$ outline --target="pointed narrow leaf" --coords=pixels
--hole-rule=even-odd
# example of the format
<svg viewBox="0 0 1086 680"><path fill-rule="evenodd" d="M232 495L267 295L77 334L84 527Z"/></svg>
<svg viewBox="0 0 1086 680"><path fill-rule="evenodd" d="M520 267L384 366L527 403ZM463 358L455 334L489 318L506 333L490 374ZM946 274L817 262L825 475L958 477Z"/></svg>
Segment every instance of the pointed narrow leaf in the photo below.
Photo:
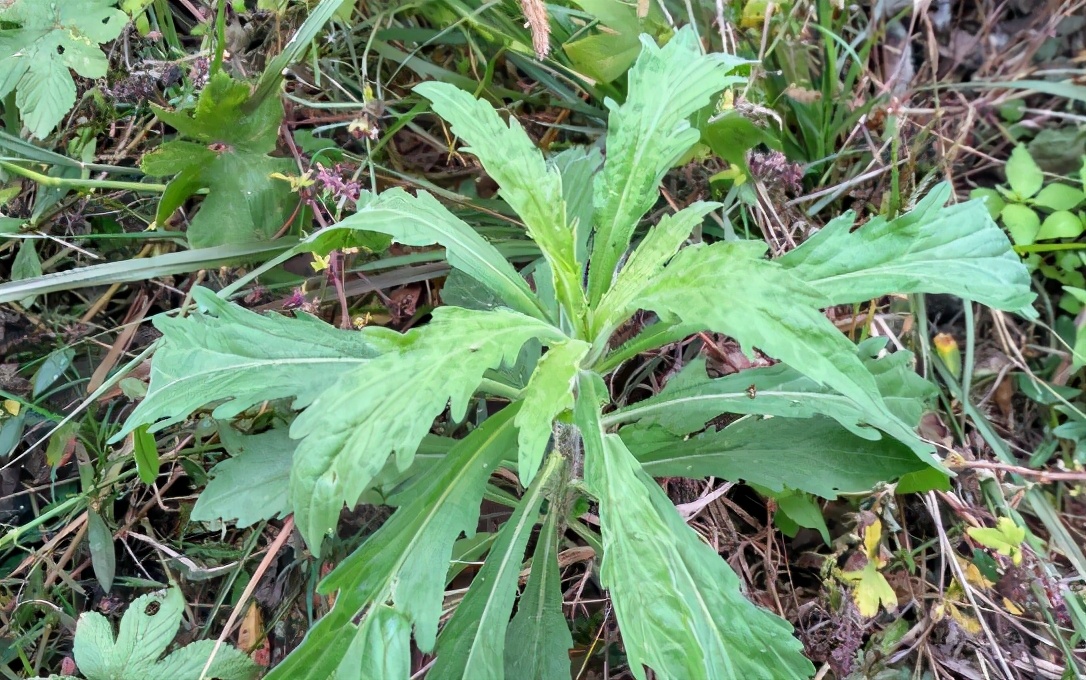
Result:
<svg viewBox="0 0 1086 680"><path fill-rule="evenodd" d="M262 401L294 396L294 408L304 408L348 370L355 368L391 345L380 338L385 329L371 329L363 333L339 330L307 314L295 319L276 314L260 315L223 300L209 290L196 287L192 296L207 312L182 318L156 317L155 325L163 334L162 345L155 354L148 393L112 440L117 441L142 424L149 424L151 432L178 423L203 406L221 401L213 413L216 418L227 419Z"/></svg>
<svg viewBox="0 0 1086 680"><path fill-rule="evenodd" d="M597 148L570 147L553 158L553 162L561 174L563 196L566 206L566 214L567 222L575 234L576 254L575 261L579 263L587 263L588 253L587 248L593 222L593 179L604 159Z"/></svg>
<svg viewBox="0 0 1086 680"><path fill-rule="evenodd" d="M478 157L489 176L498 184L501 196L524 221L528 234L538 245L550 264L556 291L569 310L583 310L585 304L579 265L576 259L574 234L567 220L561 174L556 167L548 165L542 154L513 117L507 125L489 103L447 83L427 82L414 87L414 91L431 100L433 110L450 123L452 132L469 145L463 150Z"/></svg>
<svg viewBox="0 0 1086 680"><path fill-rule="evenodd" d="M401 613L386 605L378 605L364 618L332 680L406 680L411 674L410 621Z"/></svg>
<svg viewBox="0 0 1086 680"><path fill-rule="evenodd" d="M542 315L539 303L524 280L498 250L464 222L452 214L431 195L421 189L415 197L400 188L393 188L375 196L367 194L360 199L358 211L337 224L334 228L358 229L386 234L401 244L415 246L442 245L446 250L446 256L450 265L462 271L489 288L513 309L538 318Z"/></svg>
<svg viewBox="0 0 1086 680"><path fill-rule="evenodd" d="M949 293L999 309L1016 311L1028 308L1035 296L1031 291L1028 272L982 202L977 200L944 207L951 191L949 185L941 184L931 191L912 211L893 220L875 218L856 231L851 231L855 217L850 212L834 220L800 246L777 261L798 278L808 283L833 304L860 302L893 293Z"/></svg>
<svg viewBox="0 0 1086 680"><path fill-rule="evenodd" d="M568 624L562 612L562 592L557 558L558 546L557 524L559 512L549 512L538 537L528 581L519 601L516 614L508 627L505 651L505 677L523 680L567 680L570 676L570 661L568 652L574 645Z"/></svg>
<svg viewBox="0 0 1086 680"><path fill-rule="evenodd" d="M436 648L437 660L427 677L433 680L504 680L504 655L507 628L527 543L536 524L546 488L556 474L565 470L561 456L552 455L544 469L524 495L513 514L501 530L482 567L452 618L442 631Z"/></svg>
<svg viewBox="0 0 1086 680"><path fill-rule="evenodd" d="M677 315L686 322L702 324L711 330L733 336L749 351L756 347L790 365L814 380L831 388L854 402L856 408L864 413L866 422L905 442L911 442L917 453L930 463L936 464L929 447L918 441L912 429L891 412L880 394L874 377L856 355L856 347L829 322L818 309L826 302L816 291L774 262L760 259L765 247L762 242L738 241L686 248L675 257L652 283L640 299L641 307Z"/></svg>
<svg viewBox="0 0 1086 680"><path fill-rule="evenodd" d="M389 352L344 375L335 385L323 393L291 424L291 437L302 440L295 452L290 488L298 528L316 553L323 537L335 527L344 502L353 507L392 453L401 472L407 468L433 421L449 405L454 421L463 418L470 399L486 371L516 360L522 345L536 337L548 343L564 338L555 327L511 310L480 312L451 307L434 309L431 323L398 337L399 351ZM403 409L401 413L389 414L389 407Z"/></svg>
<svg viewBox="0 0 1086 680"><path fill-rule="evenodd" d="M490 474L503 459L512 455L516 445L516 430L512 422L520 406L514 403L491 417L459 443L419 482L393 516L356 551L344 560L318 587L323 594L339 591L333 610L312 627L301 645L267 676L269 680L326 680L339 665L353 637L352 620L368 606L389 601L413 624L419 648L427 652L433 648L442 607L445 580L453 544L460 534L473 535L477 527L481 500ZM341 634L347 628L351 636L344 644Z"/></svg>
<svg viewBox="0 0 1086 680"><path fill-rule="evenodd" d="M810 677L815 668L801 654L802 647L787 622L748 602L740 593L739 580L726 563L685 524L663 491L643 470L618 436L604 433L599 420L598 391L589 380L580 381L576 419L585 441L585 483L599 501L604 553L600 576L613 604L632 673L640 680L646 677L643 666L648 666L662 679L712 678L777 680Z"/></svg>
<svg viewBox="0 0 1086 680"><path fill-rule="evenodd" d="M629 83L627 99L621 106L607 99L609 111L606 159L602 173L596 177L595 233L589 276L590 302L597 303L610 286L618 264L640 219L657 200L657 187L665 172L698 141L700 133L689 125L688 118L711 102L711 98L729 85L743 80L727 74L744 61L730 55L703 53L693 28L686 27L678 31L662 49L647 35L641 36L642 52L628 74Z"/></svg>
<svg viewBox="0 0 1086 680"><path fill-rule="evenodd" d="M908 447L890 439L874 441L858 437L828 418L818 417L802 420L775 417L766 419L746 418L718 431L711 430L693 437L678 437L659 427L638 425L622 428L618 433L651 477L719 478L756 484L777 492L790 487L832 500L842 493L862 493L881 483L921 470L931 470Z"/></svg>
<svg viewBox="0 0 1086 680"><path fill-rule="evenodd" d="M145 484L153 484L158 474L160 464L156 441L153 435L148 432L147 426L140 426L133 433L133 451L139 478Z"/></svg>
<svg viewBox="0 0 1086 680"><path fill-rule="evenodd" d="M89 509L87 517L87 535L91 556L93 572L101 587L106 593L110 593L116 572L116 556L112 533L97 510Z"/></svg>
<svg viewBox="0 0 1086 680"><path fill-rule="evenodd" d="M516 419L519 435L518 472L523 484L530 484L542 460L551 434L553 421L559 414L573 406L573 383L581 361L590 349L590 345L575 339L552 347L538 363L523 393L524 404Z"/></svg>

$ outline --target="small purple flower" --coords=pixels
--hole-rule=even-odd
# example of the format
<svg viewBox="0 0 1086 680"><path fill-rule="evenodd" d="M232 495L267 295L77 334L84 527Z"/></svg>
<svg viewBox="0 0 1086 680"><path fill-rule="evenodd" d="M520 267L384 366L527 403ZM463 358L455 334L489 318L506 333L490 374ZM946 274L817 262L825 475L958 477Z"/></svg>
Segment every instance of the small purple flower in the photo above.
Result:
<svg viewBox="0 0 1086 680"><path fill-rule="evenodd" d="M349 173L341 164L337 164L330 169L317 162L316 167L315 182L320 189L328 192L335 198L346 198L356 203L361 195L361 185L353 179L346 179Z"/></svg>

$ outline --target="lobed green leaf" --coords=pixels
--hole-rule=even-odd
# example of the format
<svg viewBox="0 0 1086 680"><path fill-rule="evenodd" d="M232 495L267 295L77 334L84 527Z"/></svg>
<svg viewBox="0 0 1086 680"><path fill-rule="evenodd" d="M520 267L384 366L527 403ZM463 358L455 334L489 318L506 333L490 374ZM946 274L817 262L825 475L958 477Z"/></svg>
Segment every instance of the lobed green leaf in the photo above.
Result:
<svg viewBox="0 0 1086 680"><path fill-rule="evenodd" d="M573 646L573 639L562 611L563 600L560 574L557 560L558 544L557 525L561 514L557 512L549 512L538 537L531 564L531 572L519 601L516 614L508 626L505 649L505 677L526 680L568 680L570 669L568 652Z"/></svg>
<svg viewBox="0 0 1086 680"><path fill-rule="evenodd" d="M687 322L736 338L748 353L756 347L790 365L812 379L831 388L852 402L866 422L904 442L911 442L916 453L930 463L936 465L929 448L917 439L910 426L902 422L886 405L874 377L857 356L856 347L835 328L819 310L827 301L812 287L775 262L760 259L766 248L762 242L738 241L691 247L681 251L653 281L639 300L639 306L662 313L672 314Z"/></svg>
<svg viewBox="0 0 1086 680"><path fill-rule="evenodd" d="M150 385L146 396L111 441L117 441L141 424L151 424L151 432L179 423L200 407L221 401L212 413L216 418L229 419L261 401L294 397L293 407L301 410L338 381L345 371L353 369L393 346L383 337L397 335L383 329L369 329L364 333L339 330L307 314L294 319L279 315L260 315L223 300L205 288L194 288L193 296L206 312L181 318L156 317L154 324L164 334L152 364Z"/></svg>
<svg viewBox="0 0 1086 680"><path fill-rule="evenodd" d="M828 418L816 417L804 420L777 417L762 419L750 417L718 430L711 430L689 438L677 436L658 426L634 425L618 430L625 443L651 477L719 478L750 483L776 491L796 489L831 499L842 493L862 493L881 483L921 470L930 470L908 447L893 440L872 441L855 435Z"/></svg>
<svg viewBox="0 0 1086 680"><path fill-rule="evenodd" d="M598 500L604 552L600 575L602 584L609 590L633 676L645 680L645 665L663 679L714 678L775 680L810 677L815 669L801 653L802 647L788 623L747 601L740 592L739 580L726 563L684 522L657 483L643 471L620 437L603 431L598 408L603 389L597 378L583 375L575 416L585 442L585 483Z"/></svg>
<svg viewBox="0 0 1086 680"><path fill-rule="evenodd" d="M530 484L543 458L552 430L553 421L560 413L573 407L573 387L580 362L588 353L590 345L575 339L551 347L538 363L522 395L523 406L516 419L518 430L518 472L523 484Z"/></svg>
<svg viewBox="0 0 1086 680"><path fill-rule="evenodd" d="M741 82L743 78L727 75L744 61L726 54L704 55L693 28L686 27L676 33L662 49L647 36L641 35L642 53L628 73L628 98L621 106L607 99L609 111L606 158L602 172L596 176L594 238L589 275L589 300L596 305L610 286L621 258L625 252L638 222L657 200L657 188L665 172L698 141L700 134L687 120L692 114L710 104L711 98L730 84Z"/></svg>
<svg viewBox="0 0 1086 680"><path fill-rule="evenodd" d="M478 158L489 176L498 184L501 196L524 222L529 236L535 241L549 262L556 292L569 312L583 317L586 304L581 281L581 268L576 258L575 236L567 217L561 173L557 167L548 165L542 154L513 117L507 126L491 105L450 84L428 81L415 87L414 91L431 100L433 110L450 123L452 132L469 145L465 150Z"/></svg>
<svg viewBox="0 0 1086 680"><path fill-rule="evenodd" d="M491 417L460 442L405 494L405 501L386 523L320 583L320 593L339 592L333 609L311 628L302 644L266 677L270 680L326 680L340 666L355 635L354 618L368 606L393 601L396 610L414 626L418 647L427 653L433 649L442 608L444 585L453 543L460 534L473 535L477 527L481 501L490 473L516 448L516 429L512 423L520 406L514 403Z"/></svg>
<svg viewBox="0 0 1086 680"><path fill-rule="evenodd" d="M851 211L834 220L800 246L776 261L825 297L830 304L861 302L892 293L949 293L995 308L1033 314L1030 305L1035 296L1031 291L1028 272L1001 229L995 224L983 202L976 200L944 208L951 191L949 185L941 184L930 192L911 212L891 220L877 217L856 231L851 231L855 217Z"/></svg>
<svg viewBox="0 0 1086 680"><path fill-rule="evenodd" d="M400 470L406 469L435 418L449 405L452 419L463 419L470 399L487 371L516 360L522 346L534 337L549 344L565 338L554 326L510 310L480 312L451 307L436 308L431 322L398 338L396 351L389 352L346 373L336 384L322 393L292 424L290 436L302 440L295 453L291 484L296 523L314 552L319 552L322 537L334 529L344 502L353 507L392 454ZM405 414L389 414L389 405L411 405Z"/></svg>
<svg viewBox="0 0 1086 680"><path fill-rule="evenodd" d="M785 364L746 370L719 378L710 378L706 373L705 359L698 357L671 379L659 394L608 415L603 421L608 424L638 420L644 425L660 425L673 434L684 435L702 429L706 423L724 413L768 415L791 418L810 418L817 415L830 416L858 437L871 440L879 434L864 426L869 411L859 404ZM874 339L859 347L859 357L872 375L887 407L899 420L910 428L917 427L926 403L937 391L934 385L914 372L912 353L903 350L876 360L873 356L884 343L882 339ZM904 443L920 447L915 435L910 432Z"/></svg>
<svg viewBox="0 0 1086 680"><path fill-rule="evenodd" d="M436 649L437 659L428 676L435 680L505 680L504 664L506 633L527 543L537 522L546 489L556 475L564 472L564 460L559 456L552 455L544 469L528 489L511 516L501 529L481 569L438 640Z"/></svg>

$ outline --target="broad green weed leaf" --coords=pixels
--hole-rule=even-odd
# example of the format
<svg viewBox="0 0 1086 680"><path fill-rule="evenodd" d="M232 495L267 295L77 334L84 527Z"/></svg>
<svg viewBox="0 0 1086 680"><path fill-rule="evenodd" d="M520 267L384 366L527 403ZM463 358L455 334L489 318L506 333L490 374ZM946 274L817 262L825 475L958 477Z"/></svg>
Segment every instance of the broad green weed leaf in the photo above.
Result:
<svg viewBox="0 0 1086 680"><path fill-rule="evenodd" d="M241 435L226 423L221 423L218 436L231 456L211 468L209 482L199 496L190 516L193 521L236 520L238 528L249 526L261 520L283 517L292 512L289 494L290 469L296 442L290 439L286 429L274 429L255 435Z"/></svg>
<svg viewBox="0 0 1086 680"><path fill-rule="evenodd" d="M98 46L119 36L127 22L127 16L115 7L115 0L16 0L0 5L0 21L18 24L19 28L0 30L0 98L6 97L12 89L16 89L16 104L22 115L24 123L35 137L43 140L62 120L75 103L76 88L69 69L86 78L103 78L108 71L108 61Z"/></svg>
<svg viewBox="0 0 1086 680"><path fill-rule="evenodd" d="M674 434L682 435L701 430L706 423L723 413L758 414L792 418L809 418L816 415L829 416L858 436L868 439L878 439L877 433L865 427L867 411L853 400L825 387L791 367L783 364L746 370L720 378L710 378L706 373L704 358L697 358L671 379L659 394L610 414L604 420L608 423L639 421L646 425L658 424ZM925 404L936 392L936 388L913 371L913 358L911 352L901 351L877 360L871 357L882 343L876 340L865 344L859 352L864 365L872 374L888 408L909 429L918 425ZM916 437L910 430L904 442L914 447L919 445Z"/></svg>
<svg viewBox="0 0 1086 680"><path fill-rule="evenodd" d="M284 228L296 210L299 199L290 189L289 184L272 178L275 173L286 174L297 170L294 161L262 155L224 152L200 174L200 184L210 189L195 216L190 220L187 233L189 242L193 248L203 248L221 245L269 240Z"/></svg>
<svg viewBox="0 0 1086 680"><path fill-rule="evenodd" d="M191 222L187 233L190 244L196 248L269 239L285 226L297 207L298 199L291 191L289 184L270 177L275 173L287 174L297 169L293 161L266 155L274 150L284 112L279 98L269 98L249 114L243 109L250 96L250 87L221 72L214 75L200 95L193 111L170 111L153 105L156 116L188 139L168 142L142 158L141 169L150 176L177 175L160 201L155 221L163 224L188 196L201 187L210 190Z"/></svg>
<svg viewBox="0 0 1086 680"><path fill-rule="evenodd" d="M674 435L657 426L634 425L622 428L618 434L652 477L720 478L759 485L776 492L790 487L832 500L842 493L863 493L878 484L920 470L930 469L906 446L889 439L874 441L858 437L828 418L816 417L804 420L777 417L764 419L750 417L717 431L712 430L687 438Z"/></svg>
<svg viewBox="0 0 1086 680"><path fill-rule="evenodd" d="M595 321L595 330L605 332L628 318L638 305L639 296L649 284L662 270L664 266L679 250L696 226L701 223L707 214L721 205L716 203L696 202L674 214L664 216L657 225L653 226L633 252L598 306L600 318Z"/></svg>
<svg viewBox="0 0 1086 680"><path fill-rule="evenodd" d="M548 165L542 154L513 117L507 125L489 103L446 83L428 82L415 86L414 91L431 100L433 110L451 125L452 132L469 145L464 150L478 158L489 176L499 185L501 196L524 222L529 236L538 244L549 263L559 298L569 310L576 310L582 315L586 303L581 281L581 268L576 259L574 234L568 222L561 175L557 167Z"/></svg>
<svg viewBox="0 0 1086 680"><path fill-rule="evenodd" d="M206 144L226 144L236 151L266 154L274 150L279 132L279 127L284 115L281 102L272 97L251 113L246 113L242 107L251 97L250 85L233 79L224 72L219 72L212 77L198 98L195 108L191 111L171 111L155 105L151 106L158 118L175 129L184 137Z"/></svg>
<svg viewBox="0 0 1086 680"><path fill-rule="evenodd" d="M1025 145L1017 145L1012 152L1006 164L1005 170L1007 179L1012 191L1022 200L1030 198L1037 194L1041 188L1044 180L1043 172L1033 159Z"/></svg>
<svg viewBox="0 0 1086 680"><path fill-rule="evenodd" d="M227 419L264 400L294 397L294 408L304 408L345 373L395 345L381 336L397 337L393 332L369 328L366 333L339 330L307 314L294 319L279 315L260 315L223 300L207 289L195 288L192 295L208 312L182 318L156 317L155 325L163 334L162 345L155 355L147 397L141 402L112 441L117 441L141 424L150 424L152 432L180 422L202 406L222 401L213 412L216 418Z"/></svg>
<svg viewBox="0 0 1086 680"><path fill-rule="evenodd" d="M518 473L524 485L530 484L543 458L552 430L552 423L560 413L573 407L573 386L580 362L589 351L590 345L575 339L552 347L538 363L522 395L524 404L516 419L519 435Z"/></svg>
<svg viewBox="0 0 1086 680"><path fill-rule="evenodd" d="M347 647L331 644L366 606L393 601L395 608L412 623L419 648L427 652L433 648L441 611L448 563L454 541L460 534L473 535L477 527L481 499L491 472L503 459L512 455L516 445L516 429L512 422L520 406L514 403L491 417L459 443L413 489L390 519L355 552L345 559L318 587L323 594L339 591L333 610L312 627L302 645L267 676L269 680L326 680L341 662Z"/></svg>
<svg viewBox="0 0 1086 680"><path fill-rule="evenodd" d="M358 211L339 223L334 227L372 231L390 235L395 241L405 245L416 246L440 245L444 247L449 264L486 286L503 300L506 305L522 313L541 318L543 313L539 303L524 280L498 251L472 228L450 212L431 195L421 189L415 197L398 187L375 196L367 195L360 199Z"/></svg>
<svg viewBox="0 0 1086 680"><path fill-rule="evenodd" d="M762 242L739 241L685 248L674 258L639 299L639 305L647 309L674 314L686 322L701 324L710 330L735 337L748 352L756 347L796 368L812 379L833 389L849 399L863 412L868 423L903 441L913 442L918 454L934 464L926 446L918 443L910 427L901 422L887 407L872 375L856 355L856 348L817 309L826 304L825 299L808 285L774 262L760 259L765 247Z"/></svg>
<svg viewBox="0 0 1086 680"><path fill-rule="evenodd" d="M149 678L168 678L172 680L198 680L216 644L213 640L198 641L181 648L159 660L172 641L181 622L185 604L179 589L171 588L163 592L141 596L132 603L121 619L120 628L115 641L110 621L95 611L80 615L75 637L73 655L80 672L90 680L145 680ZM246 655L230 645L220 645L206 677L222 680L247 680L256 677L258 668Z"/></svg>
<svg viewBox="0 0 1086 680"><path fill-rule="evenodd" d="M734 56L719 54L703 55L694 30L685 26L661 49L647 36L641 36L642 52L630 72L627 100L621 105L607 100L609 110L606 161L595 182L595 231L589 277L590 301L596 304L610 286L620 260L626 250L638 221L657 200L657 188L664 173L699 139L700 134L687 120L692 114L708 105L712 97L729 85L743 80L727 74L743 62Z"/></svg>
<svg viewBox="0 0 1086 680"><path fill-rule="evenodd" d="M556 474L564 472L563 458L552 454L547 464L519 502L513 514L500 531L482 567L455 613L438 638L436 663L427 676L435 680L504 680L504 657L506 634L526 547L538 519L546 488ZM515 652L524 653L523 648L518 644Z"/></svg>
<svg viewBox="0 0 1086 680"><path fill-rule="evenodd" d="M889 221L881 217L873 219L856 231L851 231L855 215L848 213L834 220L796 249L777 261L835 304L860 302L893 293L949 293L999 309L1015 311L1028 308L1034 298L1028 273L1003 233L992 220L983 204L975 201L944 207L951 191L949 185L941 184L930 192L911 212Z"/></svg>
<svg viewBox="0 0 1086 680"><path fill-rule="evenodd" d="M526 680L568 680L570 673L570 662L568 652L573 646L573 639L562 611L562 588L557 559L558 547L557 525L560 513L549 512L538 537L528 580L517 606L517 612L508 627L505 649L505 677Z"/></svg>
<svg viewBox="0 0 1086 680"><path fill-rule="evenodd" d="M137 428L133 434L134 456L138 475L145 484L153 484L158 475L159 467L159 457L155 438L148 430L148 426L144 425Z"/></svg>
<svg viewBox="0 0 1086 680"><path fill-rule="evenodd" d="M777 504L777 509L774 515L774 521L784 534L790 537L795 537L800 527L817 530L827 546L831 546L831 538L821 508L811 495L787 489L781 492L769 494ZM764 493L760 488L758 493Z"/></svg>
<svg viewBox="0 0 1086 680"><path fill-rule="evenodd" d="M40 257L38 255L36 241L27 238L20 245L11 267L10 275L12 281L31 279L39 277L43 274ZM26 307L33 305L38 295L32 295L19 300L20 304Z"/></svg>
<svg viewBox="0 0 1086 680"><path fill-rule="evenodd" d="M326 391L291 426L291 437L302 440L296 449L290 489L298 528L316 553L324 536L334 528L344 503L353 506L392 453L400 470L407 469L421 440L448 404L453 420L463 419L470 398L487 370L515 361L523 344L535 337L549 344L564 338L554 326L510 310L480 312L451 307L436 308L431 322L396 339L399 348L344 374L338 383ZM389 413L389 407L403 409L402 413Z"/></svg>
<svg viewBox="0 0 1086 680"><path fill-rule="evenodd" d="M604 433L599 418L598 404L603 385L591 386L599 378L580 380L576 419L585 442L585 483L598 500L604 551L600 576L611 597L632 673L641 680L646 677L643 666L649 667L662 679L712 678L781 680L787 678L808 678L814 671L787 622L748 602L740 593L739 580L725 562L685 523L657 483L645 473L618 435Z"/></svg>
<svg viewBox="0 0 1086 680"><path fill-rule="evenodd" d="M384 605L376 605L357 629L342 661L330 680L395 680L409 677L411 673L410 622L404 615L392 608Z"/></svg>

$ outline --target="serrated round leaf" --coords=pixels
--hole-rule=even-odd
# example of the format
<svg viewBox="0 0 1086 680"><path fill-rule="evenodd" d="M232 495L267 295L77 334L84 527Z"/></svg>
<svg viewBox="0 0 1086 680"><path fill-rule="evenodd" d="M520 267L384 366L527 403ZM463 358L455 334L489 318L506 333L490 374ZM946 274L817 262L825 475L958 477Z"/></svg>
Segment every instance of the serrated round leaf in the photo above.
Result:
<svg viewBox="0 0 1086 680"><path fill-rule="evenodd" d="M1075 214L1067 210L1060 210L1047 216L1040 227L1035 240L1038 241L1058 239L1076 239L1086 228L1082 220Z"/></svg>
<svg viewBox="0 0 1086 680"><path fill-rule="evenodd" d="M1070 210L1082 203L1086 196L1082 190L1068 185L1060 184L1049 184L1043 188L1033 201L1034 204L1055 211Z"/></svg>
<svg viewBox="0 0 1086 680"><path fill-rule="evenodd" d="M1043 183L1043 173L1030 154L1026 146L1018 144L1012 152L1005 169L1007 179L1011 188L1019 197L1024 199L1032 197L1040 191Z"/></svg>
<svg viewBox="0 0 1086 680"><path fill-rule="evenodd" d="M998 218L1006 203L999 192L993 189L981 188L970 191L970 198L983 200L993 220Z"/></svg>
<svg viewBox="0 0 1086 680"><path fill-rule="evenodd" d="M1021 246L1030 245L1035 242L1040 228L1040 219L1036 212L1030 208L1020 204L1013 203L1005 206L1001 214L1002 219L1015 244Z"/></svg>

